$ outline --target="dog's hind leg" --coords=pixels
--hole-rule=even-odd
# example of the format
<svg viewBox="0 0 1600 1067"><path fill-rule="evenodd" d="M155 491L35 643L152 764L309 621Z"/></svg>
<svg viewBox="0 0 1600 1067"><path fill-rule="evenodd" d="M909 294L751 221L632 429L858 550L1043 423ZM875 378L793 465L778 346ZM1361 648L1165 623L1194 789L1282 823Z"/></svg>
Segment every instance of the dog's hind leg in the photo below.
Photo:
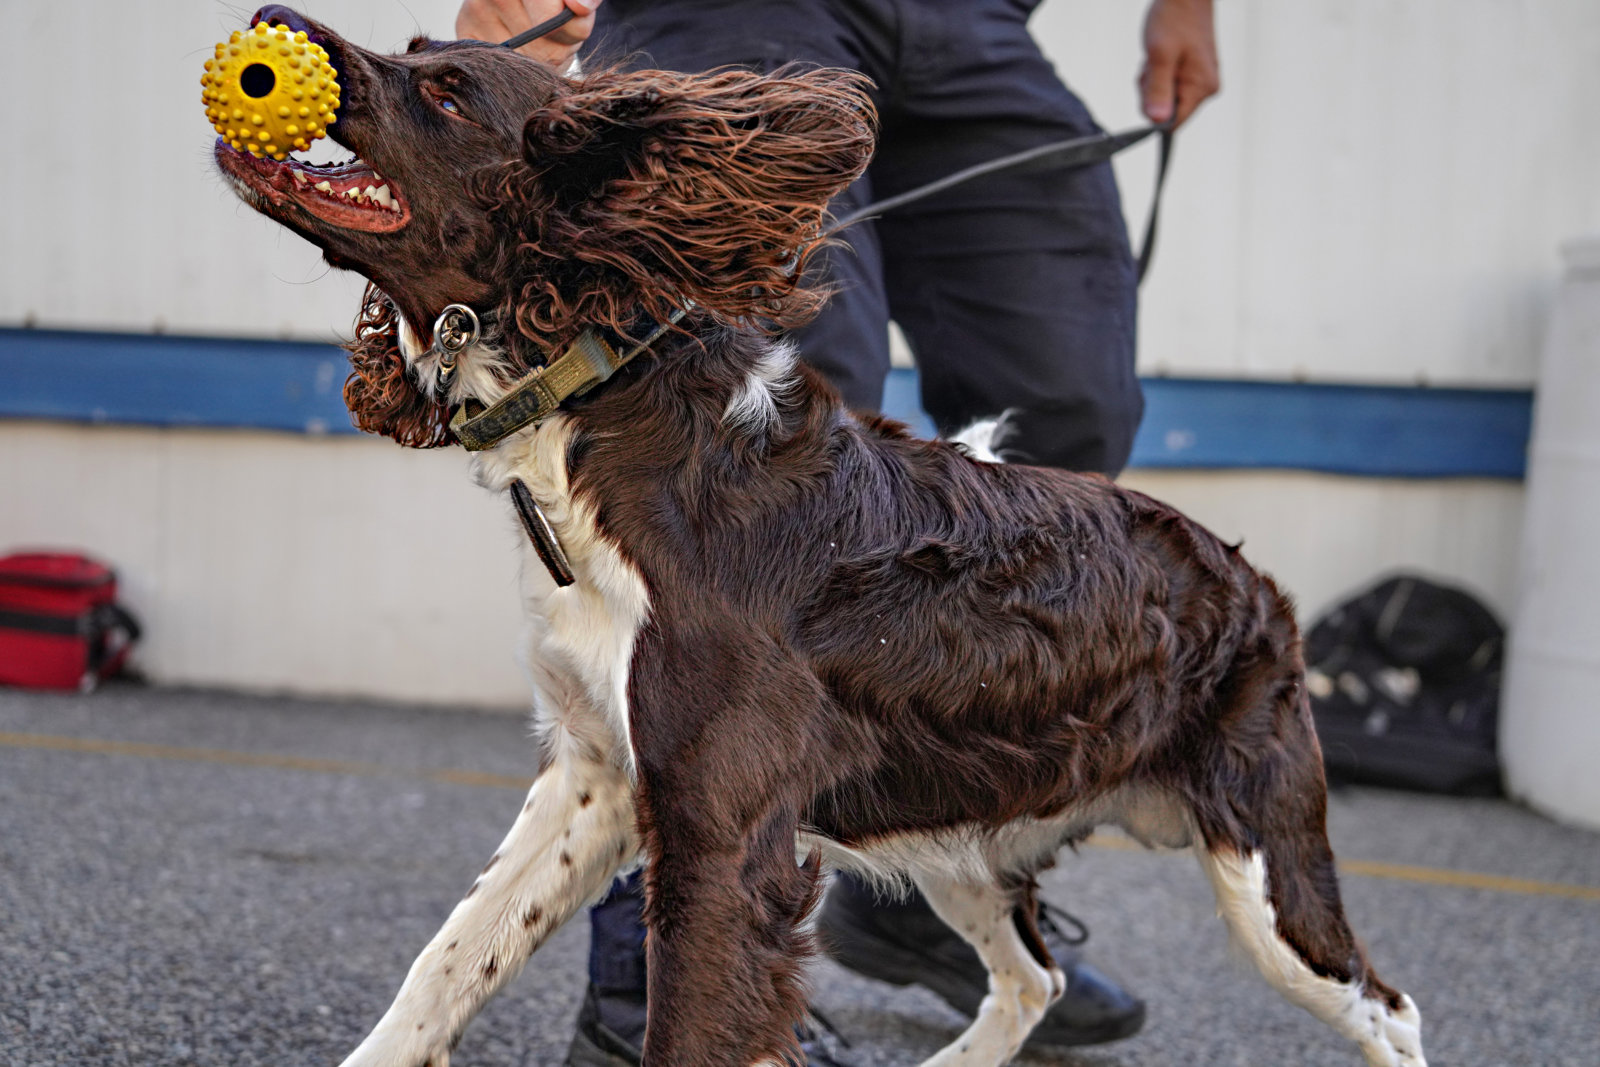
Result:
<svg viewBox="0 0 1600 1067"><path fill-rule="evenodd" d="M955 1041L926 1061L921 1067L995 1067L1010 1062L1051 1003L1064 991L1065 981L1031 924L1035 905L1031 891L1010 891L993 884L974 884L921 877L917 883L937 915L972 945L989 972L989 990L973 1022Z"/></svg>
<svg viewBox="0 0 1600 1067"><path fill-rule="evenodd" d="M1235 939L1269 983L1283 995L1359 1045L1371 1067L1426 1067L1420 1040L1420 1016L1411 998L1384 985L1367 966L1342 918L1329 911L1311 921L1324 927L1318 934L1350 946L1335 963L1302 948L1285 929L1285 913L1294 917L1294 925L1303 925L1321 905L1307 900L1289 900L1307 894L1311 872L1272 867L1273 848L1263 850L1199 849L1202 864L1217 895L1219 910Z"/></svg>
<svg viewBox="0 0 1600 1067"><path fill-rule="evenodd" d="M412 966L396 998L375 1029L343 1063L347 1067L446 1067L454 1044L469 1021L497 990L519 971L533 951L577 909L606 886L618 867L637 852L631 786L624 772L604 754L568 736L557 743L553 760L535 781L512 828L480 876Z"/></svg>
<svg viewBox="0 0 1600 1067"><path fill-rule="evenodd" d="M1195 847L1217 897L1219 910L1235 939L1269 983L1288 999L1358 1044L1371 1067L1426 1067L1420 1040L1420 1017L1411 998L1383 983L1372 969L1343 912L1332 852L1325 833L1326 795L1320 756L1301 689L1273 701L1278 706L1261 710L1273 720L1273 740L1252 748L1252 757L1236 766L1240 773L1218 777L1209 802L1197 806L1196 817L1203 841Z"/></svg>

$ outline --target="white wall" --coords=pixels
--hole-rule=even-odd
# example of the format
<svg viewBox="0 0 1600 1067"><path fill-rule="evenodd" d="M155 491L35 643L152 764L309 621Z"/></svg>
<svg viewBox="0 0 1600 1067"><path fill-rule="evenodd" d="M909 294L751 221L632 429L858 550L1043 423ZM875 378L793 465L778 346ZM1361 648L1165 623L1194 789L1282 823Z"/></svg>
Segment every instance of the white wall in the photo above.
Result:
<svg viewBox="0 0 1600 1067"><path fill-rule="evenodd" d="M1141 359L1146 372L1412 383L1525 384L1533 380L1548 299L1559 273L1558 243L1600 227L1600 145L1594 105L1600 98L1600 4L1592 0L1216 0L1224 89L1179 135L1156 265L1143 294ZM1144 3L1127 0L1046 0L1032 24L1064 75L1109 129L1140 124L1133 81L1140 62L1139 33ZM1117 165L1131 222L1141 229L1154 165L1154 150L1139 149Z"/></svg>
<svg viewBox="0 0 1600 1067"><path fill-rule="evenodd" d="M109 427L0 420L0 552L34 546L83 550L117 567L123 598L146 626L136 663L158 682L470 704L522 705L527 691L514 656L521 625L517 588L520 529L506 504L469 482L466 456L458 450L413 452L374 438Z"/></svg>
<svg viewBox="0 0 1600 1067"><path fill-rule="evenodd" d="M215 135L204 115L199 80L213 45L241 27L257 3L222 3L217 0L143 0L138 4L63 1L6 5L14 46L0 67L0 93L9 103L4 121L6 151L0 154L0 186L8 203L0 224L0 325L31 321L47 327L329 339L349 332L363 282L328 270L316 249L243 206L218 178L210 154ZM293 5L366 47L395 50L421 29L452 37L456 0L298 0ZM343 151L322 141L318 150L342 157Z"/></svg>
<svg viewBox="0 0 1600 1067"><path fill-rule="evenodd" d="M1218 0L1225 91L1181 135L1157 262L1144 296L1142 359L1147 372L1403 382L1529 383L1560 240L1600 227L1600 150L1593 105L1600 97L1600 4L1592 0ZM309 246L241 206L214 176L198 81L210 45L240 25L250 7L205 0L147 0L133 17L122 3L13 4L13 41L72 43L72 77L62 76L59 47L16 47L0 67L8 151L0 155L0 186L14 209L0 213L0 247L28 253L0 256L0 323L268 336L329 337L349 329L360 284L329 272ZM1047 0L1034 18L1034 31L1107 126L1133 126L1143 0ZM457 0L300 0L308 12L368 47L395 48L420 28L450 36ZM1153 156L1142 148L1119 165L1134 225L1142 223Z"/></svg>

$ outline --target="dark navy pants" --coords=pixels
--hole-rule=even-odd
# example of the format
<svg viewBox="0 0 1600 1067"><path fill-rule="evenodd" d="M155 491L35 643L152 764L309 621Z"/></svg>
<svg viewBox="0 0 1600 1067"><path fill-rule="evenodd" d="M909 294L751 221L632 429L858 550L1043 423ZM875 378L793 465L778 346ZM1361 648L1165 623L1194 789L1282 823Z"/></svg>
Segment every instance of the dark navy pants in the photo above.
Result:
<svg viewBox="0 0 1600 1067"><path fill-rule="evenodd" d="M1011 460L1115 474L1127 461L1143 405L1134 369L1136 272L1109 164L1066 172L1045 163L976 180L848 231L849 247L833 250L825 267L840 290L817 320L796 334L804 358L827 376L853 408L877 410L889 364L887 321L892 317L904 331L917 359L923 404L942 434L958 430L978 418L1011 412L1012 431L1003 448ZM606 0L584 61L694 71L730 63L769 69L791 60L858 69L873 79L883 132L868 172L833 205L838 215L961 169L1020 149L1099 131L1084 105L1063 85L1026 30L1026 21L1039 0ZM644 978L635 879L594 910L590 971L597 985L614 989Z"/></svg>

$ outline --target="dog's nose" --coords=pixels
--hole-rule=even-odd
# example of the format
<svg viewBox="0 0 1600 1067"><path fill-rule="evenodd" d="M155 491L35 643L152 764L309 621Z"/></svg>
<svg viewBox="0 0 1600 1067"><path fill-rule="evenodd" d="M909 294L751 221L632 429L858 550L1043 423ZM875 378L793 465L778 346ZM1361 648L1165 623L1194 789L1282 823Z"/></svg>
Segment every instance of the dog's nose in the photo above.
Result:
<svg viewBox="0 0 1600 1067"><path fill-rule="evenodd" d="M282 25L294 32L310 32L310 26L304 16L284 5L271 4L260 8L250 20L250 25L265 21L273 25Z"/></svg>

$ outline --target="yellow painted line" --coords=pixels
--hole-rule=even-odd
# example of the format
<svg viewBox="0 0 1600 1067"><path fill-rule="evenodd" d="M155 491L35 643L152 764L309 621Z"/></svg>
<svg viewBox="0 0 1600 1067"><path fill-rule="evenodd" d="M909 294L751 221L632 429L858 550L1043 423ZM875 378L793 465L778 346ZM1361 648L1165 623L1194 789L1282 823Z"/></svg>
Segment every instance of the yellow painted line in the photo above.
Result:
<svg viewBox="0 0 1600 1067"><path fill-rule="evenodd" d="M1486 890L1495 892L1560 897L1582 900L1600 901L1600 888L1561 883L1554 883L1447 869L1358 860L1349 860L1338 863L1341 873L1376 878Z"/></svg>
<svg viewBox="0 0 1600 1067"><path fill-rule="evenodd" d="M483 772L454 769L440 769L433 771L423 772L430 780L441 783L483 787L514 789L525 792L532 786L534 779ZM530 756L534 755L530 747Z"/></svg>
<svg viewBox="0 0 1600 1067"><path fill-rule="evenodd" d="M0 747L136 757L366 777L406 777L438 783L526 791L532 783L532 778L456 769L408 769L357 761L343 761L264 753L257 753L64 736L0 732ZM1503 893L1600 901L1600 887L1547 882L1448 869L1349 859L1338 864L1343 874L1423 884L1467 888ZM1121 836L1097 833L1085 842L1092 847L1117 850L1147 851L1141 845Z"/></svg>
<svg viewBox="0 0 1600 1067"><path fill-rule="evenodd" d="M1503 893L1558 897L1581 900L1600 901L1600 887L1548 882L1448 869L1360 860L1345 860L1337 862L1340 874L1425 884L1477 889ZM1093 847L1124 851L1148 852L1143 846L1128 838L1113 834L1095 833L1085 843Z"/></svg>
<svg viewBox="0 0 1600 1067"><path fill-rule="evenodd" d="M371 763L333 760L265 753L256 753L61 736L0 732L0 746L4 747L139 757L143 758L291 770L362 777L408 777L449 784L525 790L533 783L531 778L454 769L406 769Z"/></svg>

